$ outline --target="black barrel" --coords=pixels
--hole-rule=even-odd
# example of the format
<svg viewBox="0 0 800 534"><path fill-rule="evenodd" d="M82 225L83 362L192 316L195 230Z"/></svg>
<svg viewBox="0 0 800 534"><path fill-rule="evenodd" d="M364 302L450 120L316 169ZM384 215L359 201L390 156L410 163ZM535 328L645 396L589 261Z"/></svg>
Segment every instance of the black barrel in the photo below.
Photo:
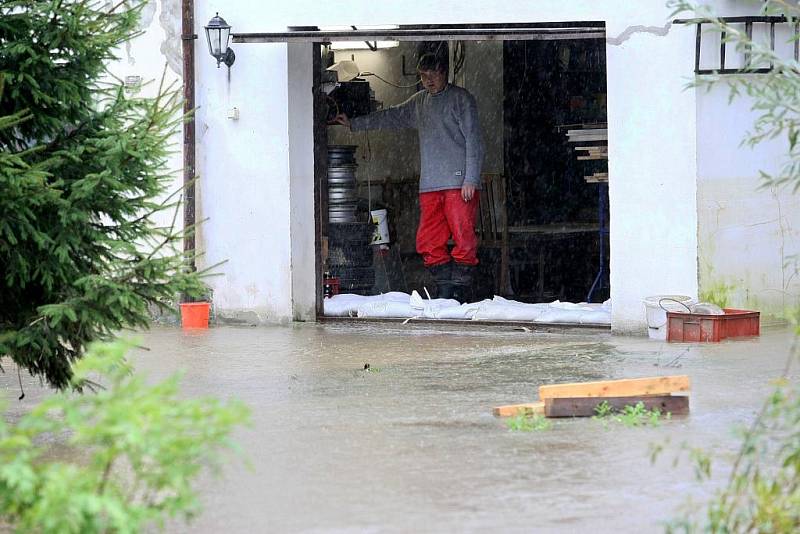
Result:
<svg viewBox="0 0 800 534"><path fill-rule="evenodd" d="M328 252L327 267L331 275L339 279L339 291L343 293L370 294L375 283L375 274L373 266L373 252L370 244L374 229L374 225L370 223L354 223L347 223L329 224L328 229Z"/></svg>
<svg viewBox="0 0 800 534"><path fill-rule="evenodd" d="M356 173L357 165L355 159L356 145L330 145L328 149L328 188L329 222L333 224L352 223L356 221L357 196L356 181Z"/></svg>

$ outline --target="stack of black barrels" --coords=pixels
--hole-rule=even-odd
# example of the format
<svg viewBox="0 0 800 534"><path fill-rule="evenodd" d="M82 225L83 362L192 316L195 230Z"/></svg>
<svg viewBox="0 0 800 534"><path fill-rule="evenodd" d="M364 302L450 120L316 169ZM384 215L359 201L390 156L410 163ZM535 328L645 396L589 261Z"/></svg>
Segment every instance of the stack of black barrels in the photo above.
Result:
<svg viewBox="0 0 800 534"><path fill-rule="evenodd" d="M355 159L355 152L356 146L350 145L334 145L328 147L328 207L330 223L352 223L356 221L357 196L356 183L356 174L357 165Z"/></svg>
<svg viewBox="0 0 800 534"><path fill-rule="evenodd" d="M328 147L328 209L329 215L328 236L328 266L331 276L339 278L339 291L343 293L370 294L375 281L372 250L370 243L374 230L374 225L370 222L357 222L357 201L355 145L333 145ZM368 220L368 214L363 217Z"/></svg>

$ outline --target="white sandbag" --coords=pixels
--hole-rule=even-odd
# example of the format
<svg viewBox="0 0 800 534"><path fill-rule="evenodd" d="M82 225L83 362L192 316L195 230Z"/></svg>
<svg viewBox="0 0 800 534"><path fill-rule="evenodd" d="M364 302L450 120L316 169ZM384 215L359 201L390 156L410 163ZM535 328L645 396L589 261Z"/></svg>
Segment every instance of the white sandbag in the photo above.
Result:
<svg viewBox="0 0 800 534"><path fill-rule="evenodd" d="M411 296L407 293L401 292L394 291L396 292L388 292L377 296L382 300L396 302L409 302Z"/></svg>
<svg viewBox="0 0 800 534"><path fill-rule="evenodd" d="M552 307L537 318L534 322L543 323L570 323L579 324L580 316L586 312L586 310L576 309L565 309L557 307L552 309Z"/></svg>
<svg viewBox="0 0 800 534"><path fill-rule="evenodd" d="M529 304L504 298L500 296L495 295L491 301L492 303L497 305L516 306L528 306Z"/></svg>
<svg viewBox="0 0 800 534"><path fill-rule="evenodd" d="M390 292L384 294L369 296L365 296L353 294L340 294L323 300L323 308L325 316L338 317L357 317L359 308L365 305L377 303L392 302L398 302L408 304L410 296L408 294L400 292Z"/></svg>
<svg viewBox="0 0 800 534"><path fill-rule="evenodd" d="M324 312L326 316L399 318L420 317L433 319L504 321L529 321L541 323L593 324L611 324L611 299L601 304L593 303L572 303L556 301L549 303L524 303L497 296L490 300L461 304L453 299L425 299L416 290L410 295L400 292L393 292L372 296L365 296L350 294L341 294L324 300Z"/></svg>
<svg viewBox="0 0 800 534"><path fill-rule="evenodd" d="M357 312L357 317L362 318L366 317L397 318L406 318L413 317L418 315L417 311L412 308L408 302L388 301L375 301L365 303L358 307Z"/></svg>
<svg viewBox="0 0 800 534"><path fill-rule="evenodd" d="M584 312L579 315L579 324L596 324L611 325L611 316L610 311L600 309L596 309L598 310Z"/></svg>
<svg viewBox="0 0 800 534"><path fill-rule="evenodd" d="M557 300L550 303L550 307L554 309L573 310L577 310L590 311L592 308L586 303L580 303L580 304L568 302L562 302Z"/></svg>
<svg viewBox="0 0 800 534"><path fill-rule="evenodd" d="M437 318L440 311L447 308L459 307L461 304L457 301L453 299L424 299L415 289L410 296L410 305L416 312L416 316L428 318Z"/></svg>
<svg viewBox="0 0 800 534"><path fill-rule="evenodd" d="M346 317L355 316L358 306L367 301L371 297L351 294L338 294L323 300L323 308L325 316L336 317Z"/></svg>
<svg viewBox="0 0 800 534"><path fill-rule="evenodd" d="M472 320L479 309L484 302L491 302L487 300L474 303L466 303L456 307L448 307L438 310L436 319L445 319L456 320L463 319Z"/></svg>
<svg viewBox="0 0 800 534"><path fill-rule="evenodd" d="M545 303L540 303L528 304L506 299L496 296L490 301L484 301L479 308L473 317L474 320L501 321L505 320L512 321L534 321L549 309L549 305Z"/></svg>

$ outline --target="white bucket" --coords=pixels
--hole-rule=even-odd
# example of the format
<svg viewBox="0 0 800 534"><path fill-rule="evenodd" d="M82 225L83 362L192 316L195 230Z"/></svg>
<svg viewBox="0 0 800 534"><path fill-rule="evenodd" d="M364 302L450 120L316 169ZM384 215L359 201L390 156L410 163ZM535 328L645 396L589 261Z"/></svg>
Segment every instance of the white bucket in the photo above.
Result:
<svg viewBox="0 0 800 534"><path fill-rule="evenodd" d="M376 229L371 241L371 245L384 244L388 244L390 241L388 223L388 213L386 209L381 209L377 210L372 210L371 213L372 222L376 225Z"/></svg>
<svg viewBox="0 0 800 534"><path fill-rule="evenodd" d="M688 306L694 303L691 297L683 295L658 295L645 298L644 301L649 339L666 340L667 336L667 311L674 312L689 312Z"/></svg>

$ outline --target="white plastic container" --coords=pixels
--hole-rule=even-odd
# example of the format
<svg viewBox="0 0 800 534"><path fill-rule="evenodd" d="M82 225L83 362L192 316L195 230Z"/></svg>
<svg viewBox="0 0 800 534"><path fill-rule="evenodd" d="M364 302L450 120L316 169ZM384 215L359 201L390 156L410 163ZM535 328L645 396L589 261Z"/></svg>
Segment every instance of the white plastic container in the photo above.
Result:
<svg viewBox="0 0 800 534"><path fill-rule="evenodd" d="M376 229L370 244L374 245L383 244L387 244L390 242L388 222L388 213L386 209L379 209L370 211L373 224L377 224Z"/></svg>
<svg viewBox="0 0 800 534"><path fill-rule="evenodd" d="M688 296L682 295L657 295L644 298L644 301L649 339L666 340L667 334L667 311L689 313L688 307L694 303L694 299Z"/></svg>

